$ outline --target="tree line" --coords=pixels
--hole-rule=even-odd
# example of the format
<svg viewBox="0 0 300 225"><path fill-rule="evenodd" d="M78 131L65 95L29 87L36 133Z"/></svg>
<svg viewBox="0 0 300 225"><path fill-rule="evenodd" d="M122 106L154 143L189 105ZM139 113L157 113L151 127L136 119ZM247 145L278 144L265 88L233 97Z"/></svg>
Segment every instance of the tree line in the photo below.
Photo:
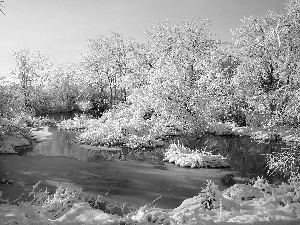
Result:
<svg viewBox="0 0 300 225"><path fill-rule="evenodd" d="M7 117L23 109L38 114L69 111L88 111L99 118L105 110L126 106L136 109L140 117L147 119L154 117L159 118L160 123L170 128L188 131L193 131L208 121L232 122L239 126L298 126L300 122L300 90L299 86L300 52L300 0L288 0L282 13L270 11L263 17L250 17L243 20L241 26L233 31L233 43L216 40L209 31L209 20L185 21L180 24L165 21L153 26L147 33L147 41L141 42L126 38L118 32L113 32L108 36L99 35L88 40L87 51L80 63L55 66L50 61L48 57L39 52L35 52L25 49L15 52L14 57L17 65L12 72L16 82L5 83L1 82L1 101L0 114Z"/></svg>

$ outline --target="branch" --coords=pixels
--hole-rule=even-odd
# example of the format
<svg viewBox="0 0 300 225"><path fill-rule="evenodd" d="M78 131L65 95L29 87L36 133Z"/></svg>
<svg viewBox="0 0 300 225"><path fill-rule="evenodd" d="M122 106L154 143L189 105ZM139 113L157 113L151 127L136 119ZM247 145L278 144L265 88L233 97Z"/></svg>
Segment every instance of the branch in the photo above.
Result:
<svg viewBox="0 0 300 225"><path fill-rule="evenodd" d="M4 3L4 1L0 1L0 7L2 7L2 3ZM0 11L4 16L5 14L2 10L1 8Z"/></svg>
<svg viewBox="0 0 300 225"><path fill-rule="evenodd" d="M278 31L279 26L280 22L279 20L278 23L275 29L275 32L277 36L279 47L281 47L281 43Z"/></svg>

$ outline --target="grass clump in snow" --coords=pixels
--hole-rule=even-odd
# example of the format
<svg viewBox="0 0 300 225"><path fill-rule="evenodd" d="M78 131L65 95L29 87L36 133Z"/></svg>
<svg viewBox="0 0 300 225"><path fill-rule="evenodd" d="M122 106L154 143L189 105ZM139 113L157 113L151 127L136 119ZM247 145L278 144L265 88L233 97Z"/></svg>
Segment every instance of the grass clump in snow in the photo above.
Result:
<svg viewBox="0 0 300 225"><path fill-rule="evenodd" d="M172 143L166 151L164 161L167 161L175 164L182 167L189 167L194 168L201 167L208 168L229 167L231 166L226 162L225 163L225 158L220 155L214 155L210 152L208 152L204 150L197 150L193 151L181 144Z"/></svg>

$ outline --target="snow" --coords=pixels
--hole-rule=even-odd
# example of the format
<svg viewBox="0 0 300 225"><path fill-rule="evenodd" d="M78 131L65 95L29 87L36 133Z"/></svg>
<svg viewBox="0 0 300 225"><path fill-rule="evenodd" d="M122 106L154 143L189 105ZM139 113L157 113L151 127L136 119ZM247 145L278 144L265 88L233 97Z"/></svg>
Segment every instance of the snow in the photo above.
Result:
<svg viewBox="0 0 300 225"><path fill-rule="evenodd" d="M51 131L50 133L49 131L49 127L47 126L42 126L37 128L33 128L32 127L31 132L33 138L38 140L40 141L48 139L51 139L48 137L52 135Z"/></svg>
<svg viewBox="0 0 300 225"><path fill-rule="evenodd" d="M193 151L186 147L182 145L172 143L166 151L164 161L167 161L175 164L181 167L189 167L193 168L202 167L208 167L212 168L223 167L229 167L230 165L224 161L224 158L220 155L214 155L210 152L204 151L198 151L200 150Z"/></svg>
<svg viewBox="0 0 300 225"><path fill-rule="evenodd" d="M14 147L19 146L23 146L31 144L29 142L29 141L24 138L16 137L8 135L3 135L2 137L3 141L0 144L0 153L16 153L16 150L15 152Z"/></svg>
<svg viewBox="0 0 300 225"><path fill-rule="evenodd" d="M25 146L30 145L30 142L26 139L20 136L21 135L13 134L16 136L8 135L2 135L2 141L0 141L0 153L18 153L13 149L16 147L21 146ZM45 127L33 128L30 131L32 135L32 138L40 141L42 140L49 139L48 135L49 136L53 134L47 130L49 130L49 127L47 126L43 126Z"/></svg>
<svg viewBox="0 0 300 225"><path fill-rule="evenodd" d="M86 202L84 193L79 189L59 186L53 196L49 196L46 192L36 191L38 184L33 187L33 191L29 194L35 197L29 202L22 202L18 205L4 204L0 205L0 224L6 225L11 224L33 225L34 224L63 225L67 224L71 225L82 224L133 224L137 225L156 224L186 224L191 225L193 224L206 225L216 224L221 225L251 224L256 225L293 225L300 224L300 204L299 197L300 183L297 179L291 180L289 184L285 183L278 186L273 186L269 184L263 178L259 178L253 185L237 184L222 192L218 190L218 186L209 181L206 186L197 196L184 200L180 206L174 209L163 209L152 207L147 205L124 216L113 215L93 208ZM4 201L1 197L0 191L0 201Z"/></svg>
<svg viewBox="0 0 300 225"><path fill-rule="evenodd" d="M206 131L212 133L214 133L218 135L228 135L245 136L249 136L259 141L264 141L269 140L277 136L279 136L282 140L288 144L295 144L300 143L300 129L298 128L284 127L273 126L275 127L237 127L234 123L226 122L225 123L219 122L211 122L207 124Z"/></svg>

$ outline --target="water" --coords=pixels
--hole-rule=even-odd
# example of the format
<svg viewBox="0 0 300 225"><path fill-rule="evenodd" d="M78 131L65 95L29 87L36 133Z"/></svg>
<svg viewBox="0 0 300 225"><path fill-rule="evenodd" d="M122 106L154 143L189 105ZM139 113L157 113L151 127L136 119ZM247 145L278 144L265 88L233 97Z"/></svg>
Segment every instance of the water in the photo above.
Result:
<svg viewBox="0 0 300 225"><path fill-rule="evenodd" d="M264 154L282 148L281 144L275 143L258 143L248 137L241 138L237 137L206 135L195 139L181 138L181 142L192 148L204 148L227 157L228 162L232 165L232 169L197 169L181 168L169 163L163 162L163 149L147 150L113 149L105 149L84 145L79 145L73 142L78 132L59 131L56 127L45 127L40 129L50 134L47 138L29 147L16 149L20 155L0 155L0 178L14 179L13 186L0 185L0 190L4 193L3 198L8 197L13 199L23 192L29 192L34 184L41 180L41 187L53 191L55 187L61 183L82 188L88 195L94 197L101 195L106 202L115 202L119 204L126 202L136 207L151 203L155 199L160 197L154 205L163 208L177 208L183 200L197 195L205 185L208 179L218 184L220 191L233 184L230 179L237 174L248 177L266 174L266 162ZM3 174L9 172L8 176ZM61 116L55 119L61 119Z"/></svg>
<svg viewBox="0 0 300 225"><path fill-rule="evenodd" d="M229 173L219 169L195 169L181 168L171 164L162 162L163 154L163 149L158 149L155 151L137 151L133 152L128 149L118 150L101 150L96 147L81 145L73 143L76 133L60 131L55 127L43 127L41 131L48 132L52 135L32 146L24 148L17 148L18 154L0 154L0 179L6 179L13 180L13 185L0 185L0 190L4 192L2 198L16 199L20 194L30 192L33 185L39 181L41 181L40 187L53 193L57 185L62 184L70 186L80 187L86 192L88 196L95 198L99 195L103 196L104 201L108 203L116 203L121 205L125 202L137 208L149 204L154 200L158 198L153 205L163 208L174 208L179 206L183 200L197 195L205 187L207 180L212 180L222 190L226 189L226 185L222 184L221 179Z"/></svg>
<svg viewBox="0 0 300 225"><path fill-rule="evenodd" d="M164 148L133 150L127 148L104 148L86 145L80 145L75 143L76 136L80 134L80 132L61 131L55 126L49 127L44 127L45 131L52 133L47 139L42 141L27 149L18 149L20 155L33 156L61 156L73 158L86 162L101 162L130 161L134 160L157 165L164 165L167 163L163 162L164 154ZM249 137L226 136L222 136L210 134L205 134L201 137L194 138L187 138L181 137L179 142L192 149L206 149L206 151L211 151L215 154L220 154L225 157L227 161L231 166L233 171L237 171L243 176L254 177L261 176L268 177L266 155L272 152L277 152L286 147L284 143L272 140L267 143L258 142Z"/></svg>

